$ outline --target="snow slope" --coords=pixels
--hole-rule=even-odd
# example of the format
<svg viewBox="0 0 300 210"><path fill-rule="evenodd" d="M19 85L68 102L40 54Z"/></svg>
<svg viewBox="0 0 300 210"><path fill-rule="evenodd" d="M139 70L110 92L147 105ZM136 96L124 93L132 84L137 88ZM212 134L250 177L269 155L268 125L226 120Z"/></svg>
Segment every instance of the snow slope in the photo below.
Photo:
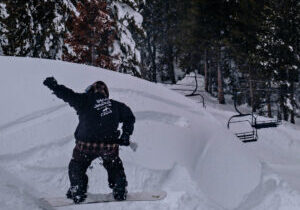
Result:
<svg viewBox="0 0 300 210"><path fill-rule="evenodd" d="M300 202L299 197L300 187L300 183L299 179L300 175L300 137L300 119L298 118L295 125L285 122L283 124L276 128L263 129L258 131L259 140L254 143L243 144L246 149L252 153L252 155L258 158L262 166L262 173L260 183L255 190L246 196L244 200L237 209L245 210L252 209L258 210L263 209L279 209L277 210L285 209L289 210L294 209L300 209ZM207 107L207 111L215 116L217 120L225 126L229 118L237 113L234 109L233 102L230 97L226 99L228 105L220 105L217 103L217 99L210 97L208 93L201 92L205 100ZM184 85L195 85L194 75L192 74L178 82L181 89L189 90L194 89L190 86L181 86ZM232 125L229 130L233 133L236 132L249 131L249 123ZM204 79L200 74L198 77L199 91L204 90ZM202 103L202 99L198 96L190 97L195 101ZM245 107L238 107L245 113L249 112L249 108ZM191 91L177 91L183 94L191 93ZM178 89L178 85L170 86L168 85L169 88L174 88Z"/></svg>
<svg viewBox="0 0 300 210"><path fill-rule="evenodd" d="M284 132L276 131L289 140L276 143L272 138L266 141L273 143L270 148L264 143L259 143L254 146L246 146L238 141L230 130L226 129L224 121L232 112L211 107L205 109L193 101L160 85L155 84L127 75L88 66L40 59L8 57L0 57L0 93L1 97L0 122L0 209L52 209L45 204L39 202L38 197L64 195L69 185L67 169L74 145L73 133L78 122L76 113L62 101L54 96L42 83L47 76L54 76L59 82L81 93L87 86L97 80L105 80L110 90L111 98L124 102L131 107L137 119L132 139L140 145L135 153L128 148L122 148L120 155L123 160L129 184L128 191L136 191L162 189L168 192L168 196L165 200L157 202L108 203L66 207L61 209L191 209L209 209L213 210L226 209L300 209L299 194L284 177L291 174L286 172L294 170L291 160L299 150L295 149L294 156L284 152L292 150L288 142L298 147L299 129L283 126ZM95 160L88 172L90 180L89 192L109 192L106 173L101 165L101 160ZM286 146L276 160L273 154L282 145ZM281 160L291 164L278 165ZM293 163L297 163L297 157ZM280 167L286 167L283 171Z"/></svg>

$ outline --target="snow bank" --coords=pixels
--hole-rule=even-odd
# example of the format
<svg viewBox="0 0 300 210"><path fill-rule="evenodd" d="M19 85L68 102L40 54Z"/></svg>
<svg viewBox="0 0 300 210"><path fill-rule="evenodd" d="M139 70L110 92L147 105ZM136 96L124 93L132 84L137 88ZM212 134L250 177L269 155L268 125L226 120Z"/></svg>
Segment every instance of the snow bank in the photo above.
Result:
<svg viewBox="0 0 300 210"><path fill-rule="evenodd" d="M26 183L31 185L44 196L51 195L64 194L68 186L67 167L74 144L73 133L78 122L76 114L72 109L54 96L50 92L42 83L47 76L54 76L60 84L64 84L80 93L88 86L98 79L106 82L110 90L111 98L122 101L129 105L136 115L137 121L132 139L140 144L136 154L128 148L122 148L121 154L129 181L129 190L138 190L158 188L165 189L168 193L168 198L160 203L154 203L147 205L147 209L233 209L239 206L248 194L256 188L261 181L261 164L225 127L217 118L197 104L181 95L163 87L131 76L97 68L58 61L25 58L7 57L0 57L1 68L0 75L1 80L0 85L1 103L0 116L0 165ZM91 191L96 192L108 191L104 170L95 169L89 174L91 178ZM131 204L130 209L140 209L143 204ZM125 204L101 205L103 209ZM18 194L12 194L12 201L18 201Z"/></svg>
<svg viewBox="0 0 300 210"><path fill-rule="evenodd" d="M261 181L259 185L247 196L246 196L244 201L240 205L236 210L268 210L272 209L283 210L295 210L299 209L300 205L300 194L296 191L291 188L286 182L264 163L262 172L263 170Z"/></svg>
<svg viewBox="0 0 300 210"><path fill-rule="evenodd" d="M262 163L262 173L259 185L250 193L244 197L244 201L235 209L240 210L247 210L252 209L259 210L278 209L276 210L296 209L300 209L299 202L300 182L299 184L300 168L299 163L300 159L299 155L300 151L300 143L299 139L300 133L300 129L299 125L294 125L284 121L278 128L261 129L258 133L259 139L257 142L243 145L251 151L252 155L258 158ZM216 100L205 93L201 93L204 95L207 106L207 111L215 116L218 121L225 125L231 116L237 114L234 109L231 99L228 96L227 105L217 105ZM241 123L230 126L230 132L236 132L249 131L250 127L249 123ZM179 82L180 84L195 85L195 79L190 75ZM197 78L200 90L203 90L204 79L201 75L197 75ZM239 108L244 112L250 112L250 107L244 106ZM199 97L196 96L191 98L196 101L199 101ZM190 86L186 86L185 89L191 89ZM183 93L185 91L179 91Z"/></svg>
<svg viewBox="0 0 300 210"><path fill-rule="evenodd" d="M20 210L25 209L36 210L41 209L38 207L44 205L35 197L38 196L33 194L31 187L23 183L19 180L12 174L6 171L2 168L0 170L0 203L1 209L10 210ZM15 199L10 199L13 198Z"/></svg>

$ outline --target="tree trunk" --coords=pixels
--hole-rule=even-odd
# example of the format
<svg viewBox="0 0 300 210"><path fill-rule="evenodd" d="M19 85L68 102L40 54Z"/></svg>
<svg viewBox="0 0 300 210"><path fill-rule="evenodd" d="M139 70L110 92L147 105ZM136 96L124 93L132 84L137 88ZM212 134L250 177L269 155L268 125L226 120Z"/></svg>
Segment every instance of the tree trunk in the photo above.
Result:
<svg viewBox="0 0 300 210"><path fill-rule="evenodd" d="M295 124L295 115L294 110L291 110L291 117L290 122L293 124Z"/></svg>
<svg viewBox="0 0 300 210"><path fill-rule="evenodd" d="M169 42L168 51L168 70L169 74L172 84L175 84L176 83L174 64L174 58L173 47Z"/></svg>
<svg viewBox="0 0 300 210"><path fill-rule="evenodd" d="M207 50L205 50L204 57L204 69L205 83L205 91L208 92L209 92L209 80L208 76L207 61Z"/></svg>
<svg viewBox="0 0 300 210"><path fill-rule="evenodd" d="M153 50L151 58L152 62L152 81L156 83L157 81L157 71L156 60L155 62L156 58L156 46L154 42L153 46Z"/></svg>
<svg viewBox="0 0 300 210"><path fill-rule="evenodd" d="M267 100L268 100L267 105L267 109L268 117L272 118L272 107L270 101L270 95L266 96L268 97Z"/></svg>
<svg viewBox="0 0 300 210"><path fill-rule="evenodd" d="M254 102L254 92L252 80L251 72L249 69L250 75L249 87L250 91L249 89L250 93L250 103L252 110L253 113L255 111Z"/></svg>
<svg viewBox="0 0 300 210"><path fill-rule="evenodd" d="M269 92L268 90L267 95L267 107L268 117L272 118L272 113L271 98L271 92ZM271 84L269 80L268 83L268 89L271 91Z"/></svg>
<svg viewBox="0 0 300 210"><path fill-rule="evenodd" d="M174 67L174 52L172 38L173 34L171 32L171 19L167 19L166 24L166 36L167 46L166 52L167 50L167 54L166 58L168 59L167 62L168 73L171 80L172 84L175 84L176 82ZM172 2L168 1L166 1L166 14L170 14L172 13L171 8Z"/></svg>
<svg viewBox="0 0 300 210"><path fill-rule="evenodd" d="M218 52L217 64L218 78L218 98L219 104L225 104L224 92L223 87L223 77L221 68L220 64L221 54L220 56L221 51L220 53L220 49L219 47Z"/></svg>
<svg viewBox="0 0 300 210"><path fill-rule="evenodd" d="M292 104L291 115L290 122L294 124L295 124L295 116L294 109L295 111L294 104L295 104L294 101L294 83L292 80L290 88L290 94L291 92L290 96L291 106Z"/></svg>
<svg viewBox="0 0 300 210"><path fill-rule="evenodd" d="M283 120L288 121L288 110L285 104L286 92L287 92L285 87L281 86L280 99L280 106L283 117Z"/></svg>
<svg viewBox="0 0 300 210"><path fill-rule="evenodd" d="M96 62L95 64L96 59L95 56L96 58L95 47L93 46L91 46L92 50L92 56L91 54L92 58L92 65L95 66L96 66Z"/></svg>
<svg viewBox="0 0 300 210"><path fill-rule="evenodd" d="M283 112L284 120L287 121L288 121L289 117L288 110L286 106L283 106Z"/></svg>
<svg viewBox="0 0 300 210"><path fill-rule="evenodd" d="M208 91L212 96L212 70L211 65L212 64L208 65Z"/></svg>
<svg viewBox="0 0 300 210"><path fill-rule="evenodd" d="M153 38L153 42L151 45L150 35L148 35L147 38L148 51L150 55L151 59L151 60L152 65L150 74L151 75L150 77L151 81L156 83L157 81L157 74L156 57L156 51L155 38Z"/></svg>
<svg viewBox="0 0 300 210"><path fill-rule="evenodd" d="M96 60L95 55L96 57L95 48L94 44L91 44L91 60L92 66L96 66L95 62ZM95 40L95 28L93 28L92 37L93 43L95 43L94 38Z"/></svg>

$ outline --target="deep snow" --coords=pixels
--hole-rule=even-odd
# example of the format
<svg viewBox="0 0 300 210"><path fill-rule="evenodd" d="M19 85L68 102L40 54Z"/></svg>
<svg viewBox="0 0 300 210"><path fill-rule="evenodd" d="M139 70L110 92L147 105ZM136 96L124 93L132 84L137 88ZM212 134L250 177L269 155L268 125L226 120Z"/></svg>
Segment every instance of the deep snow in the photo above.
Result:
<svg viewBox="0 0 300 210"><path fill-rule="evenodd" d="M104 80L110 89L111 98L124 102L132 108L137 120L132 138L139 146L137 152L132 152L129 148L123 147L120 153L129 182L128 191L159 189L167 191L168 195L165 200L157 202L107 203L65 207L60 209L209 209L213 210L226 209L253 209L257 210L268 209L300 209L300 183L298 179L300 172L299 162L300 156L299 127L287 123L276 129L267 129L259 133L261 139L256 143L245 145L235 138L232 131L226 129L226 121L233 113L228 106L214 105L214 100L206 96L208 101L206 110L194 101L161 85L152 83L127 75L83 65L38 59L9 57L0 57L0 93L1 97L0 122L0 209L52 209L39 201L38 197L64 195L69 185L67 168L74 145L73 133L78 121L75 112L61 100L56 98L42 83L47 76L53 76L61 83L80 93L95 80ZM90 179L90 192L109 192L106 174L101 165L101 160L95 160L88 172Z"/></svg>

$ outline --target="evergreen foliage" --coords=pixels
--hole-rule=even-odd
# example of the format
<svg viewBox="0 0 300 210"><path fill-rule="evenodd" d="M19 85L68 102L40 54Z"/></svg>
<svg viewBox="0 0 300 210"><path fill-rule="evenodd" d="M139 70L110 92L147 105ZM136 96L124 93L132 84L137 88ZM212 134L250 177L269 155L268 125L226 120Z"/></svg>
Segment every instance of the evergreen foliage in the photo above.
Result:
<svg viewBox="0 0 300 210"><path fill-rule="evenodd" d="M3 48L2 50L3 46L4 46L8 44L7 37L6 38L5 33L7 30L6 26L4 25L4 21L8 16L6 8L6 4L2 3L0 3L0 55L1 55L5 54L3 52Z"/></svg>
<svg viewBox="0 0 300 210"><path fill-rule="evenodd" d="M158 45L158 41L161 36L161 29L163 26L161 19L163 13L161 9L162 1L154 0L150 1L146 0L146 1L141 14L145 17L143 21L143 26L145 30L146 34L142 44L144 46L141 53L142 59L142 73L144 78L157 83L158 73L157 65Z"/></svg>
<svg viewBox="0 0 300 210"><path fill-rule="evenodd" d="M279 107L280 111L279 117L294 123L300 101L299 62L300 12L300 3L296 0L163 0L114 0L104 1L88 0L65 0L61 2L53 0L30 1L12 0L2 0L0 4L0 54L6 55L40 57L55 59L61 59L63 53L66 60L98 66L141 77L154 82L162 82L175 83L185 74L195 72L205 75L205 90L213 96L218 97L219 103L225 103L225 95L232 94L236 89L244 90L247 94L239 97L239 102L248 104L255 111L262 113L267 110L267 116L274 116L274 107ZM274 105L274 91L276 100Z"/></svg>
<svg viewBox="0 0 300 210"><path fill-rule="evenodd" d="M6 29L3 34L7 40L1 44L5 55L25 56L46 58L57 59L61 58L63 42L63 38L65 31L66 10L67 10L66 6L62 3L58 3L54 0L31 1L11 0L4 0L2 4L5 5L7 17L1 19L2 26Z"/></svg>
<svg viewBox="0 0 300 210"><path fill-rule="evenodd" d="M145 34L142 26L143 18L139 11L143 4L143 0L116 0L111 2L111 6L113 9L113 17L115 22L116 32L116 38L114 44L112 55L117 57L118 71L121 72L126 73L140 77L141 75L141 47L140 43L142 38Z"/></svg>
<svg viewBox="0 0 300 210"><path fill-rule="evenodd" d="M79 2L77 8L79 15L77 16L73 12L72 25L72 29L70 33L67 37L65 41L70 47L70 51L66 52L64 56L64 60L91 65L114 70L116 66L113 61L113 57L110 56L110 51L112 47L115 36L114 23L111 17L111 13L106 2L107 1L103 1L92 0L83 4Z"/></svg>

